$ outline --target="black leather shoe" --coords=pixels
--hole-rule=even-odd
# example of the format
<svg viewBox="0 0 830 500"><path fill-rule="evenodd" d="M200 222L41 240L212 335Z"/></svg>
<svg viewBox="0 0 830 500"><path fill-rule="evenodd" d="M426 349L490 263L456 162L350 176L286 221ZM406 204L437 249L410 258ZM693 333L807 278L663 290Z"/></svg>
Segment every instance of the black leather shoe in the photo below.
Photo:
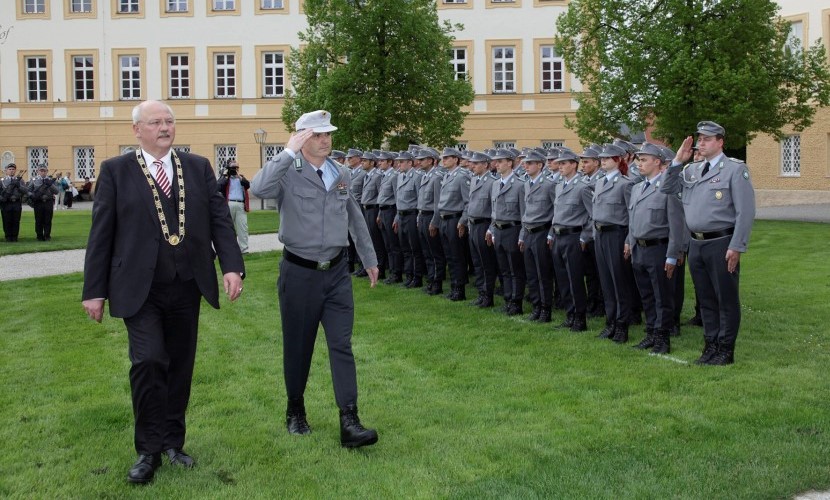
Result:
<svg viewBox="0 0 830 500"><path fill-rule="evenodd" d="M612 339L615 343L622 344L628 342L628 325L623 323L619 323L615 326L614 333Z"/></svg>
<svg viewBox="0 0 830 500"><path fill-rule="evenodd" d="M312 432L306 418L306 413L303 399L301 399L288 401L288 407L286 413L286 426L289 434L300 435L306 435Z"/></svg>
<svg viewBox="0 0 830 500"><path fill-rule="evenodd" d="M365 269L361 269L352 274L356 277L367 277L368 275L368 274Z"/></svg>
<svg viewBox="0 0 830 500"><path fill-rule="evenodd" d="M659 329L654 331L654 345L651 351L652 354L666 354L670 353L670 337L669 330L663 329Z"/></svg>
<svg viewBox="0 0 830 500"><path fill-rule="evenodd" d="M483 292L479 292L479 294L477 298L469 303L470 306L474 306L477 307L481 305L484 300L485 296Z"/></svg>
<svg viewBox="0 0 830 500"><path fill-rule="evenodd" d="M655 344L654 332L653 328L646 327L646 337L639 343L631 347L633 348L638 349L648 349L652 348Z"/></svg>
<svg viewBox="0 0 830 500"><path fill-rule="evenodd" d="M728 346L723 344L719 344L717 352L704 364L718 366L734 364L734 346Z"/></svg>
<svg viewBox="0 0 830 500"><path fill-rule="evenodd" d="M485 295L483 298L482 302L477 306L480 308L487 308L494 307L494 300L492 295Z"/></svg>
<svg viewBox="0 0 830 500"><path fill-rule="evenodd" d="M129 471L127 479L129 483L140 484L145 484L150 482L154 477L155 470L162 465L160 452L155 454L140 455Z"/></svg>
<svg viewBox="0 0 830 500"><path fill-rule="evenodd" d="M511 300L508 305L506 312L507 316L514 316L523 314L522 301L520 300Z"/></svg>
<svg viewBox="0 0 830 500"><path fill-rule="evenodd" d="M551 307L543 305L540 312L539 316L537 320L540 323L550 323L552 320L552 316Z"/></svg>
<svg viewBox="0 0 830 500"><path fill-rule="evenodd" d="M360 422L356 405L349 405L340 410L341 446L348 448L356 448L375 444L378 440L378 433L373 429L367 429Z"/></svg>
<svg viewBox="0 0 830 500"><path fill-rule="evenodd" d="M455 301L466 301L466 290L464 285L456 285L451 295L450 300Z"/></svg>
<svg viewBox="0 0 830 500"><path fill-rule="evenodd" d="M541 305L533 305L531 313L525 318L529 321L535 321L539 320L541 313Z"/></svg>
<svg viewBox="0 0 830 500"><path fill-rule="evenodd" d="M567 314L565 320L556 327L558 329L570 329L572 326L574 322L574 318L573 314Z"/></svg>
<svg viewBox="0 0 830 500"><path fill-rule="evenodd" d="M191 468L195 466L195 460L181 449L179 448L171 448L164 451L168 457L170 461L171 465L180 465L186 468Z"/></svg>
<svg viewBox="0 0 830 500"><path fill-rule="evenodd" d="M699 359L695 361L695 364L701 365L704 364L708 364L709 360L718 352L718 346L716 342L706 340L705 343L704 349Z"/></svg>
<svg viewBox="0 0 830 500"><path fill-rule="evenodd" d="M432 296L441 295L443 292L442 281L434 280L430 288L427 292L428 295Z"/></svg>
<svg viewBox="0 0 830 500"><path fill-rule="evenodd" d="M587 331L587 321L585 315L581 314L582 315L574 315L571 326L570 327L570 331L575 332L582 332Z"/></svg>
<svg viewBox="0 0 830 500"><path fill-rule="evenodd" d="M597 335L597 338L604 339L608 339L614 336L614 326L613 324L611 325L606 325L604 329Z"/></svg>

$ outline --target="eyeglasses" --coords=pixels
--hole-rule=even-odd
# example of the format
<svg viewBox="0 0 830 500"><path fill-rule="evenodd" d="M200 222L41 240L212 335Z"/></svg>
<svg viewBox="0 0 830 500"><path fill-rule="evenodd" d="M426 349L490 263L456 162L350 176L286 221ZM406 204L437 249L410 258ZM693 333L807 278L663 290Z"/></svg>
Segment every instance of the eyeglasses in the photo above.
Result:
<svg viewBox="0 0 830 500"><path fill-rule="evenodd" d="M164 120L157 119L149 121L141 121L138 123L144 123L150 127L155 128L159 127L163 124L168 126L172 126L176 123L174 119L166 119Z"/></svg>

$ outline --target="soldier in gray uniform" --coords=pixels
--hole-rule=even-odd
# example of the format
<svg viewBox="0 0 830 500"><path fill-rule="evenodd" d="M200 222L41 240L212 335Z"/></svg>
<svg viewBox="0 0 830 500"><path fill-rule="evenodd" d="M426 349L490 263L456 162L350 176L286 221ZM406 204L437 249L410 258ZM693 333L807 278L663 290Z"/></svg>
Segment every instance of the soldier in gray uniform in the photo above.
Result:
<svg viewBox="0 0 830 500"><path fill-rule="evenodd" d="M547 236L550 229L554 213L555 191L556 183L543 172L545 157L534 149L527 153L524 162L527 178L524 184L524 209L521 220L522 224L518 240L520 250L523 254L530 303L533 309L527 320L543 323L551 323L551 315L553 295L553 275L552 262L547 242Z"/></svg>
<svg viewBox="0 0 830 500"><path fill-rule="evenodd" d="M644 180L633 187L629 207L629 233L624 250L626 257L631 259L634 275L646 316L646 337L634 347L640 349L652 348L652 353L665 354L670 352L670 330L674 323L674 304L675 272L678 259L681 258L684 227L682 205L678 196L661 193L659 189L662 179L663 153L659 146L646 142L637 153L637 161Z"/></svg>
<svg viewBox="0 0 830 500"><path fill-rule="evenodd" d="M329 156L330 158L341 165L345 165L345 154L343 151L337 150L332 150L331 154Z"/></svg>
<svg viewBox="0 0 830 500"><path fill-rule="evenodd" d="M744 163L726 157L723 152L725 129L712 121L701 121L697 127L697 146L705 161L681 167L692 155L692 137L687 137L674 159L661 189L670 194L681 193L686 222L692 236L688 258L691 275L700 301L706 347L697 363L717 365L734 363L734 348L740 325L741 316L739 294L740 255L746 251L755 214L755 199L748 168Z"/></svg>
<svg viewBox="0 0 830 500"><path fill-rule="evenodd" d="M361 199L363 184L363 178L365 173L361 167L361 157L363 153L361 150L352 148L348 150L345 156L345 161L349 171L349 175L350 191L360 205ZM348 267L350 273L355 272L356 266L358 274L366 276L365 272L359 264L354 242L349 234Z"/></svg>
<svg viewBox="0 0 830 500"><path fill-rule="evenodd" d="M685 294L686 256L688 253L689 243L691 239L689 230L685 223L685 214L682 215L683 225L680 256L678 257L672 280L674 285L674 318L673 325L670 329L670 336L679 336L681 331L681 315L685 299ZM676 152L665 146L660 147L663 157L662 168L664 172L670 165L676 154ZM696 311L699 311L699 306L696 302ZM680 206L681 211L683 210L681 201Z"/></svg>
<svg viewBox="0 0 830 500"><path fill-rule="evenodd" d="M366 173L364 179L362 194L362 206L365 220L373 243L374 249L378 259L379 279L386 279L387 257L380 226L377 221L379 214L379 206L377 202L382 176L377 167L377 156L373 153L365 151L361 158L363 169Z"/></svg>
<svg viewBox="0 0 830 500"><path fill-rule="evenodd" d="M626 151L624 158L628 167L628 172L626 174L633 183L637 183L643 180L643 176L639 172L638 164L635 156L638 151L638 148L630 142L618 138L613 141L613 144L620 147Z"/></svg>
<svg viewBox="0 0 830 500"><path fill-rule="evenodd" d="M597 268L595 250L595 243L592 236L590 240L585 242L584 261L585 282L587 291L587 314L591 317L605 317L604 301ZM585 183L593 190L598 179L602 179L604 172L600 167L599 154L603 148L596 145L590 145L580 155L580 168L582 172L581 182Z"/></svg>
<svg viewBox="0 0 830 500"><path fill-rule="evenodd" d="M514 173L514 155L505 149L499 149L491 157L501 178L494 181L491 188L492 221L486 235L487 243L495 246L499 270L502 274L506 315L510 316L523 314L523 303L526 281L526 274L523 256L518 243L522 214L524 210L524 180Z"/></svg>
<svg viewBox="0 0 830 500"><path fill-rule="evenodd" d="M441 183L441 189L437 205L439 220L439 233L449 269L451 284L451 291L448 298L453 301L466 300L465 287L468 281L468 266L465 249L468 245L466 233L466 210L469 197L471 172L459 166L460 152L454 148L446 147L441 154L442 162L447 171Z"/></svg>
<svg viewBox="0 0 830 500"><path fill-rule="evenodd" d="M291 434L309 434L311 430L307 421L303 397L308 377L318 327L322 323L328 347L335 396L340 412L340 437L342 446L351 448L374 444L379 439L376 431L364 428L359 419L357 404L358 396L355 364L351 346L354 312L352 284L344 257L348 243L347 234L352 235L373 288L378 278L377 261L368 230L357 202L350 192L348 170L327 158L331 148L331 132L337 129L330 122L330 113L321 110L302 115L296 123L297 133L291 135L284 151L260 170L251 182L251 191L259 198L276 199L280 218L279 236L284 248L277 285L278 289L283 336L284 370L288 403L286 423Z"/></svg>
<svg viewBox="0 0 830 500"><path fill-rule="evenodd" d="M417 211L418 193L420 188L421 176L414 167L414 158L411 153L403 151L396 158L399 168L395 193L396 213L393 228L398 235L403 257L403 264L407 279L404 285L407 288L419 288L423 286L423 277L426 271L424 257L421 249L420 238L417 226Z"/></svg>
<svg viewBox="0 0 830 500"><path fill-rule="evenodd" d="M381 179L378 196L379 215L377 221L380 227L388 260L389 276L384 282L386 284L403 283L403 260L401 250L400 241L394 230L393 226L396 214L396 207L395 192L397 185L397 171L391 167L396 155L390 152L382 152L378 161Z"/></svg>
<svg viewBox="0 0 830 500"><path fill-rule="evenodd" d="M584 254L588 242L592 241L591 213L593 208L592 201L593 190L589 183L584 182L577 172L578 164L578 156L572 151L563 148L557 159L558 169L562 176L561 181L557 184L552 227L549 236L556 276L566 309L566 320L559 326L575 332L581 332L587 330Z"/></svg>
<svg viewBox="0 0 830 500"><path fill-rule="evenodd" d="M441 184L443 176L435 166L438 159L437 154L428 149L421 149L415 157L423 174L418 194L418 217L417 221L422 251L426 265L427 275L427 285L426 293L430 295L439 295L443 293L442 285L446 275L446 260L438 230L440 220L437 211L437 202L440 196Z"/></svg>
<svg viewBox="0 0 830 500"><path fill-rule="evenodd" d="M2 215L4 235L7 242L18 242L20 223L22 211L22 203L26 189L26 185L16 173L17 168L15 163L9 163L5 168L6 176L4 176L0 182L0 211Z"/></svg>
<svg viewBox="0 0 830 500"><path fill-rule="evenodd" d="M627 265L624 258L624 247L629 224L627 208L629 204L632 183L620 170L626 152L620 147L608 143L600 155L602 168L606 173L605 177L597 183L594 189L592 215L595 230L594 234L597 265L605 303L606 327L600 334L600 338L610 338L618 343L628 342L628 330L632 305L632 295L636 293L632 279L626 270Z"/></svg>
<svg viewBox="0 0 830 500"><path fill-rule="evenodd" d="M495 249L486 242L486 232L491 223L492 207L491 196L492 184L494 180L489 171L489 163L491 158L483 153L477 152L470 155L469 160L473 175L470 187L469 199L467 207L467 223L469 231L469 241L476 274L476 287L479 292L479 297L470 304L482 308L493 307L493 302L497 270Z"/></svg>

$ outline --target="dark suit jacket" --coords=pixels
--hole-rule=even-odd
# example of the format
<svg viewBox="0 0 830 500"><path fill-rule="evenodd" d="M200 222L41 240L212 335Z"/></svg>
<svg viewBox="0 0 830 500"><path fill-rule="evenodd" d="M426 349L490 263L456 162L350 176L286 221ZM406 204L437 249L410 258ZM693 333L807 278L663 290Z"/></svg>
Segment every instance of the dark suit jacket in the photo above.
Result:
<svg viewBox="0 0 830 500"><path fill-rule="evenodd" d="M164 240L151 191L133 152L102 162L92 214L92 221L85 258L83 299L106 298L110 303L110 314L115 317L132 317L146 301L152 283L160 246L169 244ZM186 199L185 206L185 236L182 242L199 289L209 304L215 308L219 308L217 278L214 262L217 253L223 273L244 271L244 264L235 236L227 204L218 190L214 173L207 158L185 153L177 153L182 163ZM172 233L177 226L175 221L167 221Z"/></svg>

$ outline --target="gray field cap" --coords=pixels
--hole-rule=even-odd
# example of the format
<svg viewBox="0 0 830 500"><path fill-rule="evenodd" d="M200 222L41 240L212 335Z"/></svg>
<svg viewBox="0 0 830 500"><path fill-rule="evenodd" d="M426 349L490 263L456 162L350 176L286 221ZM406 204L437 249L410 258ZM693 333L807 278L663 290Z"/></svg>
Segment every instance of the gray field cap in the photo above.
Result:
<svg viewBox="0 0 830 500"><path fill-rule="evenodd" d="M503 159L508 159L513 160L517 157L512 151L507 149L499 148L494 151L489 155L492 160Z"/></svg>
<svg viewBox="0 0 830 500"><path fill-rule="evenodd" d="M667 162L672 160L676 157L676 152L671 149L671 148L663 146L660 147L662 154L663 152L663 160Z"/></svg>
<svg viewBox="0 0 830 500"><path fill-rule="evenodd" d="M492 158L488 155L482 152L476 152L472 152L470 156L469 161L476 163L487 162L491 161Z"/></svg>
<svg viewBox="0 0 830 500"><path fill-rule="evenodd" d="M602 151L598 156L601 158L605 158L617 156L620 157L625 156L626 152L622 147L612 144L605 144Z"/></svg>
<svg viewBox="0 0 830 500"><path fill-rule="evenodd" d="M638 148L631 143L627 141L620 139L614 139L613 144L623 149L628 153L637 153Z"/></svg>
<svg viewBox="0 0 830 500"><path fill-rule="evenodd" d="M654 156L662 160L664 158L664 154L660 146L647 142L646 141L636 153L638 155L644 154Z"/></svg>
<svg viewBox="0 0 830 500"><path fill-rule="evenodd" d="M582 158L587 158L598 159L599 157L599 153L601 150L599 151L590 146L589 145L579 156Z"/></svg>
<svg viewBox="0 0 830 500"><path fill-rule="evenodd" d="M442 158L445 157L453 156L461 158L462 156L461 152L460 152L455 148L449 147L445 147L442 152L441 155Z"/></svg>
<svg viewBox="0 0 830 500"><path fill-rule="evenodd" d="M345 158L357 157L361 157L363 153L362 151L358 149L350 148L347 152L345 156Z"/></svg>
<svg viewBox="0 0 830 500"><path fill-rule="evenodd" d="M710 136L721 135L725 135L725 129L718 124L712 121L702 121L697 124L697 134L700 134Z"/></svg>
<svg viewBox="0 0 830 500"><path fill-rule="evenodd" d="M545 156L537 151L535 150L529 150L526 154L524 161L525 163L530 162L534 162L545 163Z"/></svg>
<svg viewBox="0 0 830 500"><path fill-rule="evenodd" d="M573 151L569 149L565 148L561 148L558 158L554 161L559 162L571 161L578 162L580 157Z"/></svg>
<svg viewBox="0 0 830 500"><path fill-rule="evenodd" d="M414 157L410 152L406 151L402 151L394 158L397 160L412 160L415 158Z"/></svg>
<svg viewBox="0 0 830 500"><path fill-rule="evenodd" d="M365 160L369 160L376 161L377 159L376 155L371 152L367 151L366 153L365 151L361 157L361 159Z"/></svg>
<svg viewBox="0 0 830 500"><path fill-rule="evenodd" d="M345 158L345 153L339 150L332 150L330 157L334 159L341 159Z"/></svg>

